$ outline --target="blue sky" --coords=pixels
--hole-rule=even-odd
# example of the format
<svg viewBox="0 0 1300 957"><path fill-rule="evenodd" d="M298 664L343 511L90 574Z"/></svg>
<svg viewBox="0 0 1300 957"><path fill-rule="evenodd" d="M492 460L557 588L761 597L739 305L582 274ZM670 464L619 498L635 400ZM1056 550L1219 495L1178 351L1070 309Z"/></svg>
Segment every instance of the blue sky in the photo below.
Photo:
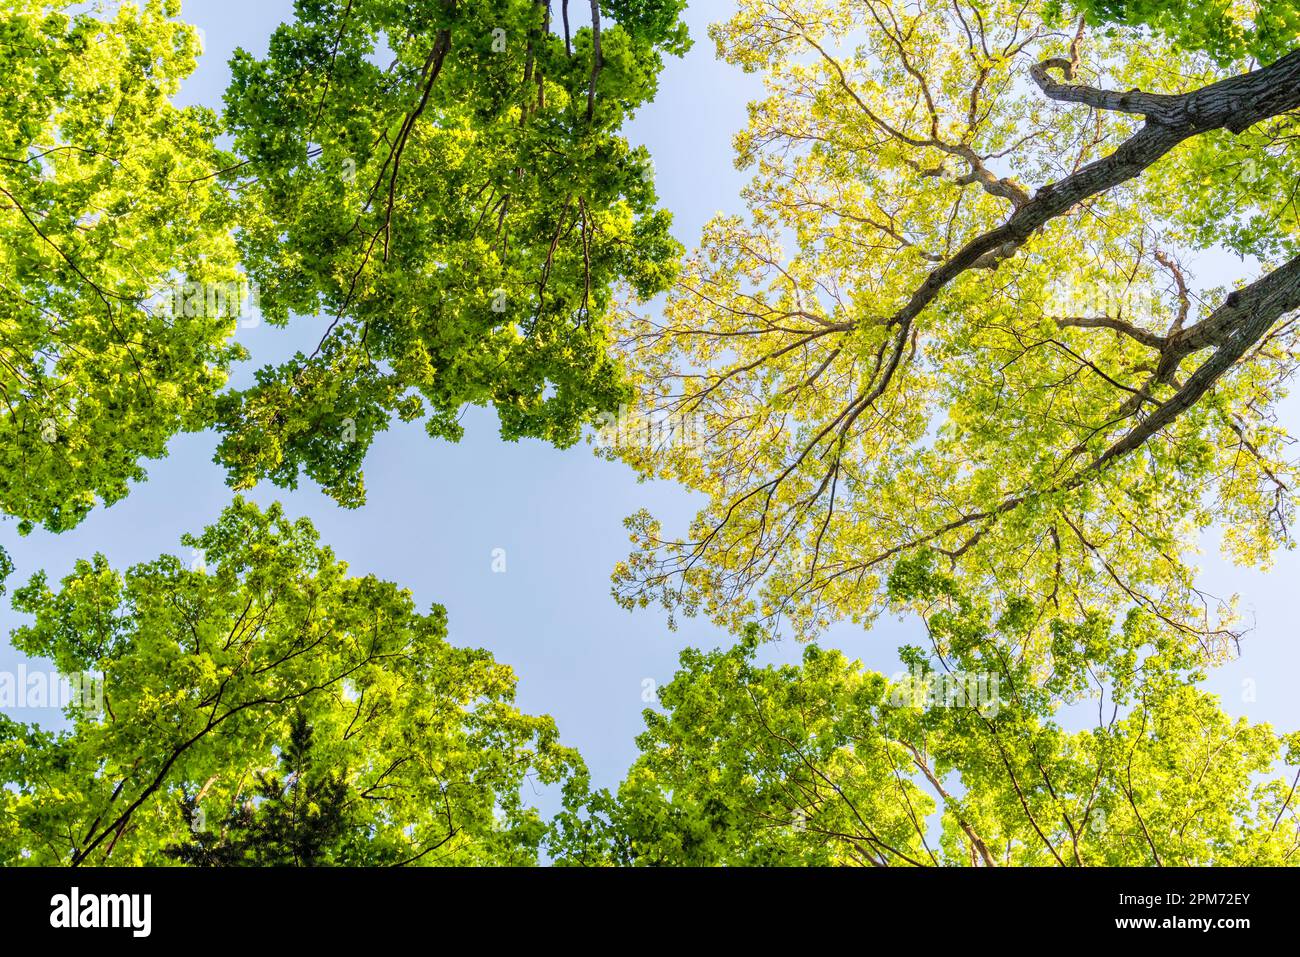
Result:
<svg viewBox="0 0 1300 957"><path fill-rule="evenodd" d="M671 678L681 647L725 645L730 636L703 621L687 619L672 633L659 610L625 612L610 598L610 571L630 550L622 519L645 506L671 529L682 529L699 505L688 493L666 483L639 483L628 467L598 459L586 446L560 451L535 441L501 442L493 413L473 408L465 417L466 437L457 446L429 439L418 425L398 424L377 439L365 464L368 504L344 511L308 484L293 493L264 485L248 496L263 504L279 499L291 515L310 517L326 542L359 573L373 573L409 588L423 608L435 601L447 606L453 643L487 648L518 672L521 708L554 716L566 742L580 748L598 784L615 785L634 756L647 680L661 683ZM743 211L738 194L747 176L733 168L730 136L744 125L746 102L761 92L760 79L717 61L705 25L727 13L727 3L695 3L687 16L696 45L683 61L669 60L657 101L642 110L627 134L651 149L663 204L675 213L675 234L690 248L704 222L717 212ZM57 536L40 531L19 539L12 521L0 525L0 540L17 565L11 585L44 568L53 581L67 573L76 559L102 551L119 569L166 552L185 555L178 538L213 521L232 496L212 458L217 436L208 433L176 437L167 459L147 464L148 480L113 508L98 509L77 529ZM1251 631L1239 658L1209 680L1227 711L1288 728L1300 727L1300 702L1289 684L1298 659L1291 589L1300 581L1300 559L1286 553L1269 573L1234 568L1219 559L1211 540L1205 549L1203 586L1217 595L1239 592ZM183 101L219 107L228 74L226 61L237 45L261 55L274 26L291 16L290 0L188 0L183 17L204 29L206 54L182 94ZM900 669L895 648L906 641L922 643L919 623L885 619L870 632L848 625L836 627L825 641L887 673ZM306 317L285 331L262 325L237 332L253 358L236 373L236 385L249 380L256 366L277 361L319 338L318 320ZM768 658L795 659L801 650L789 642L766 653ZM13 670L22 656L0 647L0 670ZM57 712L14 714L15 718L57 723ZM493 549L505 549L506 572L493 573ZM0 614L6 632L21 619L5 605ZM1295 402L1287 407L1283 422L1295 426Z"/></svg>

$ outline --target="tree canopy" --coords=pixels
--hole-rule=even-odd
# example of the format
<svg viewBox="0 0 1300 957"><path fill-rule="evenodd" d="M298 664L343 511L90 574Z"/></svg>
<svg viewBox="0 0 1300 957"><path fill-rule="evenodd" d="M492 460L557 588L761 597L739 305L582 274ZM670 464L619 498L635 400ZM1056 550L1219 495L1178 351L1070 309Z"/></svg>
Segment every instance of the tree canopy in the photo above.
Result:
<svg viewBox="0 0 1300 957"><path fill-rule="evenodd" d="M1300 30L1300 12L1291 0L1254 0L1244 3L1215 0L1211 2L1193 2L1189 0L1075 0L1063 5L1059 0L1047 8L1054 14L1071 7L1095 25L1110 23L1151 27L1186 48L1208 52L1224 65L1250 57L1267 64L1293 50Z"/></svg>
<svg viewBox="0 0 1300 957"><path fill-rule="evenodd" d="M638 549L615 573L616 592L628 606L657 602L737 628L756 618L770 631L812 637L839 618L869 622L885 604L891 567L922 547L941 552L971 590L1020 595L1035 603L1042 627L1057 614L1143 607L1210 654L1225 653L1239 633L1231 603L1200 590L1192 558L1202 534L1218 521L1232 557L1259 565L1292 540L1294 468L1274 413L1295 367L1296 308L1300 306L1296 112L1300 105L1300 51L1264 67L1225 66L1150 32L1057 20L1036 3L788 0L748 3L713 32L721 57L764 76L768 91L737 138L738 161L754 169L745 214L713 220L659 317L626 310L620 344L635 375L639 406L660 415L702 417L703 442L615 450L644 474L675 479L710 499L688 530L665 530L646 512L628 520ZM1196 257L1218 247L1246 257L1244 275L1229 288L1201 288Z"/></svg>
<svg viewBox="0 0 1300 957"><path fill-rule="evenodd" d="M755 663L759 629L729 650L683 652L679 674L659 692L663 710L647 710L639 757L618 789L581 796L556 820L553 839L557 861L580 865L771 866L816 865L923 866L1136 866L1269 865L1288 863L1300 846L1300 823L1294 804L1296 768L1278 776L1279 765L1300 763L1300 738L1224 715L1214 697L1197 688L1196 660L1151 616L1136 610L1117 625L1099 616L1051 622L1054 667L1046 677L1027 652L1034 607L1018 601L994 622L988 603L963 596L953 578L936 571L935 553L921 553L900 564L889 587L897 599L921 604L931 647L904 649L907 676L872 673L839 652L808 645L801 665L759 667Z"/></svg>
<svg viewBox="0 0 1300 957"><path fill-rule="evenodd" d="M0 50L10 81L0 99L0 274L6 306L0 381L5 440L0 507L27 529L38 523L56 531L75 526L96 503L118 501L179 429L220 428L219 460L240 489L264 478L293 487L303 471L345 505L364 501L361 464L374 435L393 419L426 418L431 435L457 439L465 405L494 404L505 435L573 444L585 423L626 398L624 376L609 352L608 302L616 283L648 296L668 287L680 252L656 203L650 158L618 133L627 116L653 96L664 56L687 49L681 0L607 3L608 23L593 2L589 26L534 0L485 3L299 2L296 19L275 31L265 60L237 52L224 115L171 102L200 54L196 29L179 21L178 0L116 4L116 13L70 12L77 5L24 0L3 14ZM271 323L318 322L319 345L279 367L261 368L252 388L216 397L241 349L230 341L243 306L217 296L233 282ZM212 146L223 132L232 135L234 153Z"/></svg>
<svg viewBox="0 0 1300 957"><path fill-rule="evenodd" d="M646 510L628 517L634 552L612 572L618 602L711 618L732 643L682 653L620 785L598 788L551 718L519 711L510 667L448 640L445 609L420 610L400 584L351 573L306 520L238 498L175 554L120 569L98 553L55 583L39 571L13 591L13 646L102 692L70 703L59 731L0 715L0 862L39 865L313 866L318 865L1272 865L1293 863L1299 842L1300 735L1229 715L1202 683L1243 634L1234 596L1209 595L1195 563L1212 533L1235 562L1264 567L1293 542L1298 464L1279 414L1300 357L1300 9L1290 0L740 0L710 32L719 58L765 82L734 142L746 210L714 217L689 255L672 236L647 150L627 142L625 124L656 97L661 71L690 47L680 0L298 0L261 57L238 50L222 110L175 105L201 49L176 0L85 4L8 0L0 25L0 514L57 533L123 497L179 431L212 430L216 462L235 489L311 481L345 508L365 504L364 462L375 437L398 419L455 442L467 406L492 407L506 439L538 438L563 449L628 405L651 441L601 443L604 455L703 496L690 527L670 530ZM926 641L899 650L907 674L880 675L822 640L838 621L869 626L884 612L910 615ZM301 331L310 346L231 389L229 369L248 355L232 338L250 297L268 323ZM809 642L799 664L760 665L762 644L787 635ZM564 807L548 822L524 788L551 787Z"/></svg>
<svg viewBox="0 0 1300 957"><path fill-rule="evenodd" d="M552 719L523 714L513 705L515 675L485 652L449 645L443 608L418 613L408 592L372 576L352 577L308 523L237 499L212 526L182 542L201 556L196 568L169 554L119 573L101 555L82 562L54 589L40 572L14 593L14 606L34 619L12 636L18 650L53 660L62 673L102 675L103 708L78 699L67 708L72 729L56 733L0 717L0 860L33 864L165 864L175 858L201 863L215 844L235 864L252 838L265 863L309 862L360 865L437 864L524 864L534 862L545 824L520 794L525 781L551 785L585 773L577 753L561 745ZM329 814L328 827L283 818Z"/></svg>
<svg viewBox="0 0 1300 957"><path fill-rule="evenodd" d="M128 483L145 477L140 460L161 457L174 432L209 425L229 365L241 352L229 341L237 320L222 310L173 310L177 282L224 283L238 280L232 211L226 195L208 176L227 160L212 145L219 123L210 109L172 105L180 82L194 70L199 47L196 29L174 20L180 4L159 0L118 7L115 15L70 11L79 4L14 0L0 16L0 65L6 78L0 94L0 428L0 511L20 519L20 531L40 524L55 532L75 526L99 500L110 504L128 494Z"/></svg>
<svg viewBox="0 0 1300 957"><path fill-rule="evenodd" d="M407 421L424 417L429 434L455 440L465 404L493 404L507 438L531 436L569 446L598 412L618 407L626 392L621 371L609 354L608 303L612 286L624 282L646 297L667 288L680 250L668 233L669 215L657 209L648 155L618 134L624 119L654 95L663 52L680 53L687 43L677 17L683 0L607 4L618 23L602 23L599 4L591 3L591 25L579 27L563 3L561 24L552 24L551 4L534 0L474 3L362 1L297 4L298 19L276 30L265 60L237 53L225 111L240 157L241 253L260 290L263 310L271 322L288 322L291 314L322 317L320 340L311 353L258 373L257 385L222 401L220 457L238 488L265 477L290 487L304 471L344 505L362 501L361 463L374 435L395 416Z"/></svg>

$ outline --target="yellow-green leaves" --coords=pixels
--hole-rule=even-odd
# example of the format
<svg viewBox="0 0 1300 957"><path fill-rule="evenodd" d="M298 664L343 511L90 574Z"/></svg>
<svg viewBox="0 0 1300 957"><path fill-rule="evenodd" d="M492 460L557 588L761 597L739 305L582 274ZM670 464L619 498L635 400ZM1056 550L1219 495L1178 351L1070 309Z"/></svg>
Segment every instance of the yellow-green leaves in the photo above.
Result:
<svg viewBox="0 0 1300 957"><path fill-rule="evenodd" d="M1300 837L1291 797L1292 738L1223 714L1214 698L1197 688L1189 658L1152 618L1136 612L1117 627L1100 616L1053 620L1050 658L1027 653L1035 609L1019 600L994 624L987 601L965 595L923 555L899 565L890 591L922 606L932 646L901 650L906 670L890 676L867 671L840 653L809 645L799 665L760 666L755 628L736 648L706 653L688 649L672 682L660 689L661 710L647 710L640 756L616 792L574 793L552 829L553 852L561 863L642 865L1133 866L1272 865L1289 861Z"/></svg>
<svg viewBox="0 0 1300 957"><path fill-rule="evenodd" d="M1131 27L1147 26L1177 41L1181 46L1205 51L1225 65L1252 57L1265 64L1272 62L1295 48L1300 39L1300 12L1292 0L1212 0L1205 2L1178 0L1055 0L1049 6L1055 11L1071 9L1085 15L1091 24L1118 24Z"/></svg>
<svg viewBox="0 0 1300 957"><path fill-rule="evenodd" d="M224 310L173 313L174 291L186 283L204 287L236 281L232 220L224 193L210 176L227 160L211 145L217 126L210 110L175 108L169 100L194 67L199 44L195 29L173 20L175 3L120 4L112 18L74 10L75 5L23 1L0 13L0 67L6 79L0 92L0 414L0 510L19 518L23 530L39 524L57 532L77 524L98 500L111 503L127 494L128 482L143 478L142 460L165 455L166 442L177 430L202 428L213 420L212 401L237 350L227 342L236 320Z"/></svg>
<svg viewBox="0 0 1300 957"><path fill-rule="evenodd" d="M608 300L614 285L627 284L646 297L667 287L678 254L666 214L656 210L648 157L618 134L625 117L654 94L663 54L684 49L679 0L612 4L618 23L553 24L550 4L524 0L487 4L360 0L299 8L299 19L276 30L266 60L236 54L226 113L249 177L241 188L241 247L273 323L295 314L321 317L319 345L280 367L263 369L254 387L222 400L220 458L238 488L266 478L291 487L303 471L345 506L364 500L360 466L373 437L394 417L425 420L429 435L456 440L465 405L494 405L507 438L531 436L569 446L595 413L617 408L626 395L620 369L608 354Z"/></svg>
<svg viewBox="0 0 1300 957"><path fill-rule="evenodd" d="M649 518L632 523L637 554L614 574L619 599L702 612L736 630L755 617L769 630L810 638L838 619L868 622L890 603L883 585L897 561L923 547L936 548L972 588L1032 599L1043 622L1066 607L1111 613L1142 606L1210 656L1224 653L1235 630L1232 602L1198 592L1193 560L1200 537L1218 515L1233 527L1228 543L1234 556L1259 563L1290 536L1295 474L1271 411L1292 371L1300 285L1292 191L1276 192L1297 159L1287 105L1300 101L1300 52L1256 72L1217 68L1202 54L1138 32L1065 28L1033 2L751 1L712 32L722 56L763 73L767 89L738 140L738 159L753 170L745 215L716 218L685 265L660 321L626 314L621 340L645 414L704 418L703 440L688 446L621 450L640 472L675 479L710 498L689 529L659 529ZM1220 239L1266 259L1262 273L1246 268L1236 297L1197 281L1196 256ZM1238 182L1250 156L1253 186Z"/></svg>
<svg viewBox="0 0 1300 957"><path fill-rule="evenodd" d="M284 844L312 835L288 835L265 816L243 823L240 807L272 792L268 777L309 727L313 785L305 792L322 802L316 864L526 864L534 862L540 836L535 813L519 792L525 776L553 784L581 773L581 759L561 744L551 719L521 714L513 705L515 675L485 652L448 645L443 608L417 613L408 592L372 577L352 577L306 522L237 500L204 533L183 540L195 557L187 563L169 555L118 573L100 556L81 562L56 590L40 575L15 592L15 606L35 619L13 636L16 647L30 655L52 658L64 673L93 672L103 676L103 709L72 708L70 731L51 736L0 717L0 772L5 814L18 828L0 828L0 861L33 864L161 864L178 855L193 862L206 853L235 855L224 863L257 863L259 850L222 837L225 828L270 828Z"/></svg>

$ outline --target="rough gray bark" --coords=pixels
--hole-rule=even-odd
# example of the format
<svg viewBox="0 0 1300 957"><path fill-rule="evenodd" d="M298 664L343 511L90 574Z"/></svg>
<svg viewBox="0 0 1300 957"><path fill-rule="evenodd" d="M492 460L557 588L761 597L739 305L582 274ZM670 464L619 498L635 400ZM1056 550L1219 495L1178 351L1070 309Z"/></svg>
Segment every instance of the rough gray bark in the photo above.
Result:
<svg viewBox="0 0 1300 957"><path fill-rule="evenodd" d="M1088 103L1101 108L1114 97L1139 96L1144 99L1132 101L1150 110L1145 125L1112 153L1060 181L1043 187L1002 225L972 240L950 259L933 271L904 307L890 319L890 324L907 328L949 283L968 270L988 263L988 257L1007 258L1046 223L1070 210L1080 202L1135 178L1186 139L1214 129L1227 129L1237 134L1266 119L1300 107L1300 50L1268 67L1219 82L1187 94L1166 97L1143 94L1115 94L1083 87L1058 87L1055 98Z"/></svg>

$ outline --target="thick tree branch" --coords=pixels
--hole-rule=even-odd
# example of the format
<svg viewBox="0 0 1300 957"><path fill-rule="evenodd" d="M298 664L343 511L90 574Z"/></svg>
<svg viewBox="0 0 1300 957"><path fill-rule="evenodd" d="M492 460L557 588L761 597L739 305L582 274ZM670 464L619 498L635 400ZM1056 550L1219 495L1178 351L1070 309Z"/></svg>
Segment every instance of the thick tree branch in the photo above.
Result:
<svg viewBox="0 0 1300 957"><path fill-rule="evenodd" d="M1082 201L1137 177L1181 142L1212 129L1228 129L1236 134L1267 118L1300 107L1300 50L1268 67L1222 81L1196 91L1178 96L1110 155L1087 166L1063 180L1043 187L1002 225L970 241L946 263L934 270L905 306L890 319L891 323L906 323L917 317L955 278L981 263L988 255L1019 247L1051 219L1061 216Z"/></svg>

